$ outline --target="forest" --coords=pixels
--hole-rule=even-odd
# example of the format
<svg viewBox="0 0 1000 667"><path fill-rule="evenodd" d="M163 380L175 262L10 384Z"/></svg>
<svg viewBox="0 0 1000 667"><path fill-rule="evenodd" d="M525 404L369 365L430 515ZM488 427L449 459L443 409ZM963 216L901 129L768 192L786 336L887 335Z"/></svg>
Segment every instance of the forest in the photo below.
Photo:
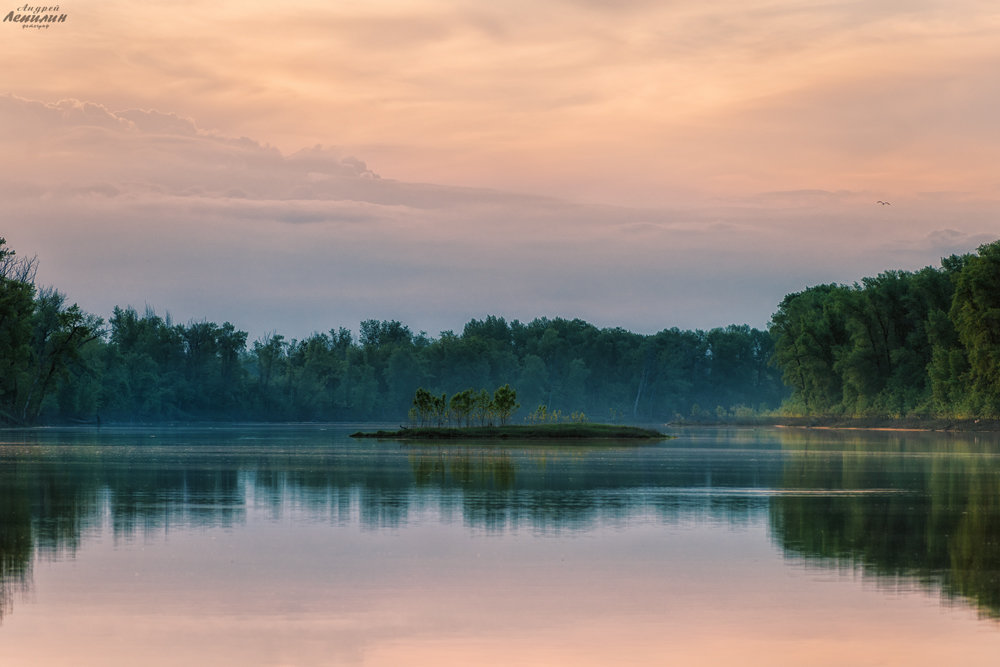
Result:
<svg viewBox="0 0 1000 667"><path fill-rule="evenodd" d="M0 238L0 421L10 424L61 423L131 423L201 421L406 421L418 388L437 395L510 384L520 405L511 421L546 417L621 423L652 423L682 419L731 421L766 415L993 418L1000 415L1000 241L981 246L977 253L943 258L940 268L885 272L852 285L818 285L783 298L766 331L735 324L706 331L673 328L642 335L619 328L600 328L579 319L538 318L526 323L493 315L468 321L461 332L444 331L434 338L394 320L361 321L358 335L343 325L296 340L275 332L253 340L229 322L192 321L181 325L149 308L116 307L107 321L83 311L55 288L35 286L37 258L20 257Z"/></svg>
<svg viewBox="0 0 1000 667"><path fill-rule="evenodd" d="M193 321L180 325L148 308L116 307L107 322L67 304L62 292L34 286L35 258L23 258L0 244L0 417L8 423L137 423L171 421L304 421L407 420L417 388L439 395L508 384L516 389L520 410L511 417L514 423L538 414L539 405L550 419L574 415L601 422L657 422L676 418L744 415L776 408L787 395L778 370L768 364L774 350L770 334L742 324L703 331L668 329L647 336L616 328L598 328L579 319L538 318L526 323L495 316L469 320L461 332L442 331L435 339L398 321L361 321L358 336L343 325L296 341L274 332L255 340L228 322Z"/></svg>
<svg viewBox="0 0 1000 667"><path fill-rule="evenodd" d="M850 286L832 284L815 286L785 297L772 318L770 331L774 339L774 359L792 393L782 410L787 415L837 415L849 417L939 417L968 419L1000 417L1000 241L980 246L977 253L943 257L940 268L928 267L915 272L887 271Z"/></svg>

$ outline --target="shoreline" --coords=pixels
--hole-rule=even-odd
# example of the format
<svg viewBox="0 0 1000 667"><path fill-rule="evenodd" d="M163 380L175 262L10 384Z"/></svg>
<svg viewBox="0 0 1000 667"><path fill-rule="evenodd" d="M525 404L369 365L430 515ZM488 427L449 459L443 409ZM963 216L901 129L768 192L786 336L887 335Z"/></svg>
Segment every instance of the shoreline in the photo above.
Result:
<svg viewBox="0 0 1000 667"><path fill-rule="evenodd" d="M781 417L760 417L755 418L705 419L686 419L664 422L663 428L708 427L748 427L795 428L821 430L860 430L914 432L1000 432L1000 419L888 418ZM172 420L174 421L126 422L105 421L100 423L52 423L21 425L0 423L0 431L60 429L117 429L222 428L232 427L245 428L271 428L293 426L311 427L335 425L351 425L362 429L367 422L351 421L248 421ZM522 436L498 436L499 429L570 429L582 426L625 430L634 429L644 430L639 427L607 424L584 424L509 425L502 427L413 427L381 432L386 433L404 433L408 437L421 430L439 430L456 434L447 437L464 437L472 430L490 431L487 435L492 438ZM635 438L635 435L574 435L562 434L554 437L612 437ZM672 437L662 433L657 436L644 437Z"/></svg>
<svg viewBox="0 0 1000 667"><path fill-rule="evenodd" d="M768 417L758 418L723 420L681 420L668 423L668 426L682 427L687 426L750 426L823 430L860 430L914 432L1000 432L1000 419L961 419L908 417L904 418L888 418L866 417L851 418L835 417Z"/></svg>
<svg viewBox="0 0 1000 667"><path fill-rule="evenodd" d="M396 430L361 431L350 434L352 438L411 440L430 440L434 441L462 439L477 440L527 439L544 440L664 440L674 437L658 431L634 426L582 423L559 424L515 425L467 427L406 427Z"/></svg>

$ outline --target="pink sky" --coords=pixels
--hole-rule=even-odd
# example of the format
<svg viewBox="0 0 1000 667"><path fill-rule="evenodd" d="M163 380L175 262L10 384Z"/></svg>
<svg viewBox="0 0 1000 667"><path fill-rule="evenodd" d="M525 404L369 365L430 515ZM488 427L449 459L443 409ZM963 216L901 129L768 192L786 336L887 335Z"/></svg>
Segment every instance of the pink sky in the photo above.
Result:
<svg viewBox="0 0 1000 667"><path fill-rule="evenodd" d="M434 335L490 313L518 319L561 315L646 332L673 326L698 329L744 322L763 327L783 295L822 282L851 282L889 268L916 269L1000 237L1000 125L994 119L1000 104L1000 7L986 1L740 2L556 1L547 3L413 2L135 2L90 1L59 5L67 20L40 30L0 22L4 75L0 85L0 184L6 206L0 232L19 253L40 256L39 281L54 284L89 311L106 316L115 304L169 310L176 320L230 320L256 335L270 329L298 337L372 317L398 319Z"/></svg>

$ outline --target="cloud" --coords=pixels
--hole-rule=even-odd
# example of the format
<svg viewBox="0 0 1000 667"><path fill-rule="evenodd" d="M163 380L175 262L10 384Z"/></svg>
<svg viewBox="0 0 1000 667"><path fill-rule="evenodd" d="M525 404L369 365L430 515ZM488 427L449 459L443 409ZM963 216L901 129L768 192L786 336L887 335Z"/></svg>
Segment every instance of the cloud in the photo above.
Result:
<svg viewBox="0 0 1000 667"><path fill-rule="evenodd" d="M360 158L320 145L288 154L252 138L231 137L201 129L196 121L155 109L114 111L101 104L73 100L45 103L0 95L0 151L23 158L0 161L5 211L3 234L16 251L40 257L39 280L56 285L87 310L106 316L115 305L150 305L179 319L229 320L257 335L273 329L297 337L373 317L399 319L433 335L489 313L527 320L540 316L581 317L597 324L650 332L670 327L701 328L746 322L763 327L783 295L820 282L851 282L889 268L919 268L999 233L993 200L946 193L895 199L892 207L875 206L876 193L818 189L772 192L669 207L600 206L495 190L399 181L381 177Z"/></svg>
<svg viewBox="0 0 1000 667"><path fill-rule="evenodd" d="M461 184L628 205L672 205L679 195L748 194L764 190L982 189L998 157L993 109L997 108L997 15L994 4L980 1L887 0L874 3L790 2L680 2L565 0L541 4L518 1L489 5L471 0L340 3L303 0L287 11L270 3L182 3L154 0L139 4L102 3L91 11L75 13L54 40L8 31L6 85L23 97L51 100L63 95L103 102L94 112L122 109L104 120L133 123L138 131L160 134L163 151L150 150L148 160L166 160L170 140L195 139L189 119L222 137L248 136L289 156L300 148L320 143L363 158L371 171L399 181ZM91 129L80 141L102 137Z"/></svg>
<svg viewBox="0 0 1000 667"><path fill-rule="evenodd" d="M181 118L175 114L163 113L151 110L139 110L133 109L120 112L111 115L130 121L137 130L152 134L172 134L188 136L196 136L198 132L193 120Z"/></svg>
<svg viewBox="0 0 1000 667"><path fill-rule="evenodd" d="M0 173L10 188L48 187L56 196L68 189L139 194L153 192L182 196L238 197L265 200L345 200L418 207L474 202L481 205L495 200L512 201L514 195L469 188L452 188L383 179L358 158L329 147L317 146L285 155L274 148L245 137L233 138L201 130L191 120L152 110L111 111L102 105L74 100L45 104L8 95L0 97L0 122L12 130L4 142L9 153L19 154L23 159L0 162Z"/></svg>

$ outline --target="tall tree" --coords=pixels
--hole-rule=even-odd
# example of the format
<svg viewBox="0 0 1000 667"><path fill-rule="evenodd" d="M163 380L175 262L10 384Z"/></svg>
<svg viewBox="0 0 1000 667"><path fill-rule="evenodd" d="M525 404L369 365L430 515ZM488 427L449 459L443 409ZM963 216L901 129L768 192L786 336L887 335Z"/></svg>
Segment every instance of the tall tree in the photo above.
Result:
<svg viewBox="0 0 1000 667"><path fill-rule="evenodd" d="M820 414L841 411L843 395L843 379L836 365L838 352L849 340L840 302L848 288L836 285L821 285L785 297L772 317L770 330L775 337L775 361L783 370L783 381L794 389L792 400L807 412Z"/></svg>
<svg viewBox="0 0 1000 667"><path fill-rule="evenodd" d="M80 350L88 343L98 338L101 333L102 319L85 313L76 304L66 307L64 295L51 288L40 290L32 320L33 326L32 355L30 371L21 392L18 408L20 421L30 423L38 417L44 400L56 387L57 381L65 377L70 366L81 361Z"/></svg>
<svg viewBox="0 0 1000 667"><path fill-rule="evenodd" d="M85 313L75 304L67 307L64 295L53 288L35 289L33 282L37 268L37 260L19 258L7 247L4 239L0 237L0 418L17 423L31 423L37 419L47 397L51 396L61 380L67 376L71 366L81 361L80 350L100 335L101 319Z"/></svg>
<svg viewBox="0 0 1000 667"><path fill-rule="evenodd" d="M34 258L28 259L18 258L13 250L7 248L5 239L0 236L0 418L13 422L21 421L17 412L18 398L28 380L32 351L32 329L31 318L35 309L35 290L33 282L37 263Z"/></svg>
<svg viewBox="0 0 1000 667"><path fill-rule="evenodd" d="M495 390L492 403L499 422L501 426L506 424L515 410L521 406L517 403L516 396L516 392L508 383Z"/></svg>
<svg viewBox="0 0 1000 667"><path fill-rule="evenodd" d="M958 276L953 303L950 313L958 336L967 353L969 367L968 374L974 397L975 408L982 414L993 417L1000 416L1000 241L978 247L978 255L970 257Z"/></svg>

